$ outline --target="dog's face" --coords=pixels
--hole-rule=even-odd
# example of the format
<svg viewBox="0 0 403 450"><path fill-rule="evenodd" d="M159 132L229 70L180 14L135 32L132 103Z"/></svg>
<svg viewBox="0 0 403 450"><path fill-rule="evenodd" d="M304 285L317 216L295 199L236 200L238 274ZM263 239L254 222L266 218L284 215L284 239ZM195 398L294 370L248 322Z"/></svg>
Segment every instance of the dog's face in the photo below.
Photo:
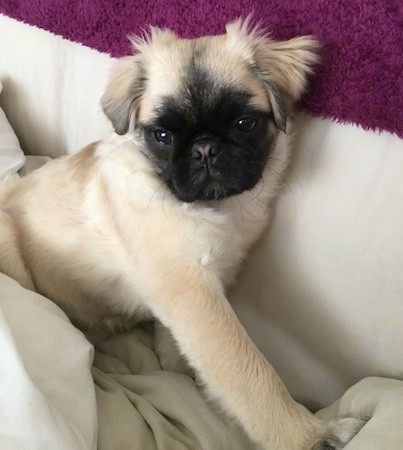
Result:
<svg viewBox="0 0 403 450"><path fill-rule="evenodd" d="M227 33L220 36L206 37L193 40L180 39L171 32L154 29L147 40L133 41L138 54L131 57L123 58L117 62L102 102L105 111L119 135L133 130L144 144L142 149L168 187L178 199L187 202L225 198L253 188L259 181L270 158L270 153L280 132L285 131L287 113L291 105L302 93L308 72L315 59L315 42L309 38L299 38L286 42L274 43L255 30L247 31L247 23L237 22L227 26Z"/></svg>

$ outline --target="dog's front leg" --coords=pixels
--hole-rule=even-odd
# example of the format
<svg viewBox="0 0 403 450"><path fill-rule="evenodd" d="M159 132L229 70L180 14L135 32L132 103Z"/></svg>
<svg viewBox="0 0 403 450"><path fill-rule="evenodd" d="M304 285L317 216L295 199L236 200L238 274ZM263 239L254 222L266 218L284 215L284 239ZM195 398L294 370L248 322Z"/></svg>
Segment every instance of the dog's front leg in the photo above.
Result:
<svg viewBox="0 0 403 450"><path fill-rule="evenodd" d="M157 283L147 290L148 305L156 317L169 328L181 350L204 384L209 395L220 403L228 413L238 419L252 439L270 450L279 449L291 450L311 448L324 432L324 425L300 405L294 401L273 369L254 344L238 320L225 297L221 283L208 271L190 266L172 269L172 265L164 264L152 268L158 272Z"/></svg>

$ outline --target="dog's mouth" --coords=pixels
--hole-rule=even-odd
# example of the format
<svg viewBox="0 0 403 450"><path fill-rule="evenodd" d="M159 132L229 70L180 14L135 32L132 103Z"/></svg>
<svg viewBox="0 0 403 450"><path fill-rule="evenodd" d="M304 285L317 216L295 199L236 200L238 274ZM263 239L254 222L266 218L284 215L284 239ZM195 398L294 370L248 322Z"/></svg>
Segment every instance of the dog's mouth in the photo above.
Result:
<svg viewBox="0 0 403 450"><path fill-rule="evenodd" d="M205 169L199 171L185 184L180 182L182 181L174 177L168 182L168 186L176 197L180 200L186 202L191 202L199 200L207 200L220 199L225 197L225 189L219 179L217 171L206 167Z"/></svg>
<svg viewBox="0 0 403 450"><path fill-rule="evenodd" d="M218 169L213 167L207 167L202 170L200 170L184 183L180 178L173 177L167 181L167 185L174 195L181 201L189 203L200 200L207 201L222 200L241 193L254 187L261 177L246 182L245 178L241 181L239 178L224 173Z"/></svg>
<svg viewBox="0 0 403 450"><path fill-rule="evenodd" d="M207 174L209 175L204 176L204 180L201 184L202 187L199 192L196 196L195 200L217 200L225 198L231 195L227 188L220 182L218 177L211 174Z"/></svg>

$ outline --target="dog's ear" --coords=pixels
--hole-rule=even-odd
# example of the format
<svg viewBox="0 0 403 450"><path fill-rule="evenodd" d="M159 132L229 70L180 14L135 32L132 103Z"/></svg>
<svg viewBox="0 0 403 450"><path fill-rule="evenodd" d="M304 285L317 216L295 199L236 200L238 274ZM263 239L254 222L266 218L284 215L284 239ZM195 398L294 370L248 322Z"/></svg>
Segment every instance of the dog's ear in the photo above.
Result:
<svg viewBox="0 0 403 450"><path fill-rule="evenodd" d="M112 123L117 134L124 135L130 128L134 128L138 117L141 104L141 100L147 86L147 73L148 59L152 59L161 48L169 46L177 38L175 34L168 30L151 27L148 33L141 37L134 37L130 38L135 55L121 58L117 60L112 68L111 74L104 94L101 100L102 107L105 113Z"/></svg>
<svg viewBox="0 0 403 450"><path fill-rule="evenodd" d="M265 83L272 107L274 119L278 127L284 132L286 128L286 121L289 110L294 103L301 98L307 84L308 75L312 73L313 67L318 62L318 56L317 52L319 45L317 41L309 36L303 36L286 41L274 42L267 39L256 48L256 69L261 79Z"/></svg>
<svg viewBox="0 0 403 450"><path fill-rule="evenodd" d="M141 55L119 58L114 65L104 94L101 100L102 107L106 115L110 120L117 134L124 135L128 130L130 124L134 125L139 112L140 102L142 96L145 89L146 81L146 73L141 60Z"/></svg>
<svg viewBox="0 0 403 450"><path fill-rule="evenodd" d="M239 20L227 25L227 38L234 40L238 40L237 47L241 49L247 60L263 82L267 90L275 122L281 130L285 132L287 115L292 104L300 98L306 86L308 75L313 72L313 67L318 61L319 42L310 36L304 36L291 39L287 41L273 41L258 27L251 29L250 24L250 16L245 20Z"/></svg>

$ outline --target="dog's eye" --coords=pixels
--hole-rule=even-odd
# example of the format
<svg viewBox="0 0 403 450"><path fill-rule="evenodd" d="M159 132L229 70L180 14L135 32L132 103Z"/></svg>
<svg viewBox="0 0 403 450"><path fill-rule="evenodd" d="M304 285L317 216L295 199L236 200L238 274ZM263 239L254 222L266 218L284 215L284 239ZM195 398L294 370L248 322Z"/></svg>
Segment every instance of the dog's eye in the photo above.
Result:
<svg viewBox="0 0 403 450"><path fill-rule="evenodd" d="M239 119L238 119L236 123L236 126L240 131L245 132L249 132L253 130L256 126L257 125L257 121L255 118L251 117L244 117Z"/></svg>
<svg viewBox="0 0 403 450"><path fill-rule="evenodd" d="M170 132L166 130L162 129L158 129L154 131L154 136L157 141L165 145L172 145L173 141L173 134Z"/></svg>

